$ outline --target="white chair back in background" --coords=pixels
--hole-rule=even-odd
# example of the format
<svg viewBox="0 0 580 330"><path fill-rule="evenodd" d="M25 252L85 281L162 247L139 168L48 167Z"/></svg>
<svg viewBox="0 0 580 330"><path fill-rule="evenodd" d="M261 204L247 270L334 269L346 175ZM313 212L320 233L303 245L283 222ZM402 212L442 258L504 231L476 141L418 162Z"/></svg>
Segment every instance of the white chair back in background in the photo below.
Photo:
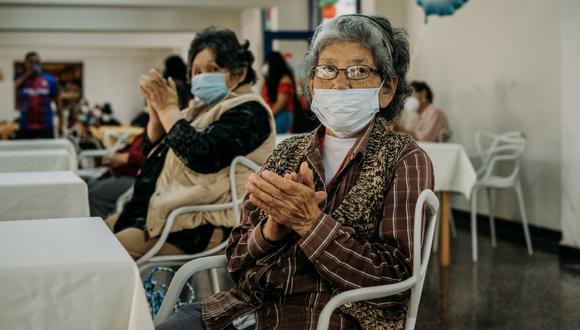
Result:
<svg viewBox="0 0 580 330"><path fill-rule="evenodd" d="M519 177L520 163L521 157L525 149L527 141L523 133L515 131L497 135L487 132L479 132L476 136L476 143L480 152L482 164L478 171L478 180L474 186L471 195L471 224L472 246L472 258L475 263L478 259L477 242L477 196L480 189L486 189L489 208L489 217L492 246L496 247L496 236L494 214L493 216L495 206L493 192L494 189L506 189L510 188L515 190L519 208L522 220L522 224L528 252L531 255L533 251L528 225L527 216L525 209L521 181ZM480 140L482 136L488 136L493 138L492 142L487 149L482 149ZM500 164L510 166L510 170L508 174L497 174L498 168Z"/></svg>

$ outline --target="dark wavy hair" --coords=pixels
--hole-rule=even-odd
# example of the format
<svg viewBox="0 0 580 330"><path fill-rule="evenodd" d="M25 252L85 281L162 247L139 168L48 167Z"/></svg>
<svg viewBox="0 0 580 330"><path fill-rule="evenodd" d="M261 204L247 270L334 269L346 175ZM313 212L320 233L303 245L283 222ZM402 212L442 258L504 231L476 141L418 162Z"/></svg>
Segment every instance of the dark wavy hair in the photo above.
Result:
<svg viewBox="0 0 580 330"><path fill-rule="evenodd" d="M394 119L401 113L405 100L412 91L406 79L410 63L410 55L407 34L403 29L393 28L389 20L385 17L377 15L368 16L357 14L338 16L337 17L318 26L313 37L311 45L305 57L305 66L306 74L313 78L315 68L318 64L319 55L325 47L335 42L356 42L372 51L378 69L382 79L396 78L398 82L393 99L387 107L381 110L381 115L389 121Z"/></svg>
<svg viewBox="0 0 580 330"><path fill-rule="evenodd" d="M180 56L176 55L170 55L165 59L164 64L163 78L169 78L169 77L185 82L187 81L187 66Z"/></svg>
<svg viewBox="0 0 580 330"><path fill-rule="evenodd" d="M292 70L282 55L282 54L276 51L272 51L265 57L265 62L268 66L268 70L265 81L266 85L268 98L272 103L276 103L278 92L278 86L281 80L284 76L288 76L290 79L294 87L294 98L296 98L296 85L294 75ZM296 103L296 100L292 100L292 101Z"/></svg>
<svg viewBox="0 0 580 330"><path fill-rule="evenodd" d="M425 91L426 93L426 97L429 103L432 103L434 98L433 92L427 83L422 81L412 81L411 84L412 89L418 93Z"/></svg>
<svg viewBox="0 0 580 330"><path fill-rule="evenodd" d="M191 79L191 66L196 55L205 49L211 49L215 54L216 58L216 62L219 66L228 70L233 74L238 74L242 72L243 68L247 67L247 73L244 80L240 84L250 83L252 84L256 82L256 74L252 67L255 57L249 49L249 41L246 40L243 44L240 44L235 33L228 29L218 29L214 27L209 27L197 33L190 46L188 58L188 78Z"/></svg>

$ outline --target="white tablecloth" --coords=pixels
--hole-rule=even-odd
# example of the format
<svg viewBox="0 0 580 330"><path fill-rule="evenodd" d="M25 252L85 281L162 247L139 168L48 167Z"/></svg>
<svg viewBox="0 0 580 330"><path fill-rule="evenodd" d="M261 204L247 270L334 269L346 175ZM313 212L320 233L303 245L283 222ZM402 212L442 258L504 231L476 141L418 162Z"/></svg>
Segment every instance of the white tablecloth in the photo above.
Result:
<svg viewBox="0 0 580 330"><path fill-rule="evenodd" d="M66 150L60 149L49 150L48 148L44 150L12 150L0 151L0 172L20 172L43 171L76 171L76 163L71 162L70 154Z"/></svg>
<svg viewBox="0 0 580 330"><path fill-rule="evenodd" d="M85 217L89 216L87 184L72 172L21 172L19 173L0 173L0 221L7 220L56 218Z"/></svg>
<svg viewBox="0 0 580 330"><path fill-rule="evenodd" d="M136 265L101 219L97 218L80 218L76 219L33 220L0 222L0 283L0 329L48 329L143 330L154 329Z"/></svg>
<svg viewBox="0 0 580 330"><path fill-rule="evenodd" d="M462 145L450 143L440 143L418 142L419 146L427 152L433 164L435 177L435 191L459 192L469 199L471 190L477 179L476 173Z"/></svg>
<svg viewBox="0 0 580 330"><path fill-rule="evenodd" d="M24 140L16 140L0 141L0 151L17 151L40 150L64 150L68 152L71 164L67 169L74 170L77 166L77 159L75 147L69 140L65 139L28 139Z"/></svg>

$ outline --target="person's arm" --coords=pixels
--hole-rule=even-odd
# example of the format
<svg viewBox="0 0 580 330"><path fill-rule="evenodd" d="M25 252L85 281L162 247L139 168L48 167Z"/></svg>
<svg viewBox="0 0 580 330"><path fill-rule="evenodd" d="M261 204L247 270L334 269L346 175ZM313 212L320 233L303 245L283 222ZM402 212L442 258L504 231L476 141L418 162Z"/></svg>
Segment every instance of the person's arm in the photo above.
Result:
<svg viewBox="0 0 580 330"><path fill-rule="evenodd" d="M55 101L57 117L58 118L57 123L57 128L59 136L62 136L64 129L63 130L64 120L62 102L61 98L60 93L57 93L53 98L54 103Z"/></svg>
<svg viewBox="0 0 580 330"><path fill-rule="evenodd" d="M30 78L36 71L32 68L20 76L15 78L14 87L16 89L20 88L22 84Z"/></svg>
<svg viewBox="0 0 580 330"><path fill-rule="evenodd" d="M200 173L214 173L228 166L236 156L248 154L262 144L270 134L270 125L267 111L258 102L247 102L227 111L204 131L198 131L184 119L178 120L171 129L164 140L188 168Z"/></svg>
<svg viewBox="0 0 580 330"><path fill-rule="evenodd" d="M149 114L149 120L147 126L146 132L149 143L154 145L165 135L165 131L160 121L156 111L147 101L148 112Z"/></svg>
<svg viewBox="0 0 580 330"><path fill-rule="evenodd" d="M249 193L243 199L240 214L240 225L234 227L230 236L226 249L226 255L228 259L228 271L236 283L255 263L259 259L278 250L285 242L283 238L290 230L286 227L275 224L272 219L266 218L260 221L260 209L249 200ZM277 149L284 149L279 147L272 153L263 166L260 173L264 170L274 170L274 166L279 160ZM268 236L269 226L272 225L279 228L273 228L277 237ZM283 141L281 145L286 144Z"/></svg>
<svg viewBox="0 0 580 330"><path fill-rule="evenodd" d="M343 226L328 214L323 214L308 233L299 240L299 246L321 276L331 283L343 289L350 289L387 284L401 281L412 275L412 249L421 247L413 247L413 223L416 200L423 189L433 188L433 172L431 163L426 153L414 145L405 149L401 158L395 168L395 176L384 203L383 217L378 225L379 239L371 242L364 242L355 238L353 229Z"/></svg>
<svg viewBox="0 0 580 330"><path fill-rule="evenodd" d="M424 119L425 124L421 126L421 129L415 132L416 139L419 141L426 141L435 142L438 140L438 136L441 129L444 128L444 124L442 122L444 119L441 112L437 110L432 110L428 115L428 117Z"/></svg>
<svg viewBox="0 0 580 330"><path fill-rule="evenodd" d="M146 161L147 157L143 150L143 134L137 137L129 147L128 152L128 166L134 167L141 168Z"/></svg>
<svg viewBox="0 0 580 330"><path fill-rule="evenodd" d="M52 100L55 104L56 108L57 120L57 130L60 137L63 133L63 128L64 120L62 102L59 88L56 79L50 75L46 75L44 78L46 79L49 85L50 93Z"/></svg>
<svg viewBox="0 0 580 330"><path fill-rule="evenodd" d="M292 81L288 76L284 76L280 81L278 87L276 102L272 106L272 111L275 116L282 110L287 108L287 104L292 101L291 96L292 91L288 89L292 89Z"/></svg>

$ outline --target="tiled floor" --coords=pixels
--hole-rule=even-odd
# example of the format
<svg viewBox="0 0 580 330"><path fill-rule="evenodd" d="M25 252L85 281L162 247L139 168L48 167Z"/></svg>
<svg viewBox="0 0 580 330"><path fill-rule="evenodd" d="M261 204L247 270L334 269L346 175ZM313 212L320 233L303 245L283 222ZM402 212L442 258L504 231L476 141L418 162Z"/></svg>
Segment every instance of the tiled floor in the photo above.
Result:
<svg viewBox="0 0 580 330"><path fill-rule="evenodd" d="M528 256L525 247L500 240L496 248L492 249L489 238L479 237L479 261L476 265L471 259L471 243L469 233L458 229L458 237L452 241L452 266L445 271L440 270L436 253L431 259L420 305L416 329L580 329L580 275L560 269L558 255L538 251L532 256Z"/></svg>

